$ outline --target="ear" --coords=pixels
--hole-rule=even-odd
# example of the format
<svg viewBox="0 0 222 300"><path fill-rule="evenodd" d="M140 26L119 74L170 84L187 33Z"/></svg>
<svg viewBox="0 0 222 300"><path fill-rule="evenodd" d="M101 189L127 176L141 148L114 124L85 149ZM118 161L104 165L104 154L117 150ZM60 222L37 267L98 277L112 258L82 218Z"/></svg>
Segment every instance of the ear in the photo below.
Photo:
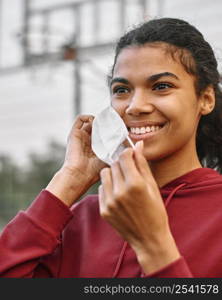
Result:
<svg viewBox="0 0 222 300"><path fill-rule="evenodd" d="M214 89L212 85L211 85L207 87L202 93L199 100L200 102L200 114L202 115L206 115L208 114L214 109L215 105L215 94Z"/></svg>

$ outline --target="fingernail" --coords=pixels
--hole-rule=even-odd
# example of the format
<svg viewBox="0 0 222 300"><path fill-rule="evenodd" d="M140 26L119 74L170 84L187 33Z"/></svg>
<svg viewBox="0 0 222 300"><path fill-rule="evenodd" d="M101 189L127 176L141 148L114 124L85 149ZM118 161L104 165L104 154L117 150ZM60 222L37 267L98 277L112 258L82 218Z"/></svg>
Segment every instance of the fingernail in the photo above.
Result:
<svg viewBox="0 0 222 300"><path fill-rule="evenodd" d="M141 140L136 143L136 148L140 149L142 152L143 148L143 144L144 146L143 140Z"/></svg>

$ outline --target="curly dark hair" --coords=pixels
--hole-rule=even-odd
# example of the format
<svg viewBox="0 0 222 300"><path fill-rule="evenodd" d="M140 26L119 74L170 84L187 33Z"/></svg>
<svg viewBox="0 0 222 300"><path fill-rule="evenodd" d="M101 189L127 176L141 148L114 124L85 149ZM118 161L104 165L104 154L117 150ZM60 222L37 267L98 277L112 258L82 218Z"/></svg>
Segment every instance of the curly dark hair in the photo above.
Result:
<svg viewBox="0 0 222 300"><path fill-rule="evenodd" d="M111 73L112 78L117 58L120 52L125 48L133 46L142 46L148 43L164 43L167 47L167 51L169 51L173 58L175 54L179 55L180 62L184 67L187 72L194 75L196 79L195 86L197 95L199 95L209 86L213 86L215 94L216 101L214 110L210 113L201 117L197 131L196 141L197 153L202 166L212 168L222 173L222 93L220 87L220 75L217 68L217 61L211 47L200 32L192 25L185 21L180 19L170 18L162 18L158 19L154 19L139 25L122 36L117 43L116 48L114 62Z"/></svg>

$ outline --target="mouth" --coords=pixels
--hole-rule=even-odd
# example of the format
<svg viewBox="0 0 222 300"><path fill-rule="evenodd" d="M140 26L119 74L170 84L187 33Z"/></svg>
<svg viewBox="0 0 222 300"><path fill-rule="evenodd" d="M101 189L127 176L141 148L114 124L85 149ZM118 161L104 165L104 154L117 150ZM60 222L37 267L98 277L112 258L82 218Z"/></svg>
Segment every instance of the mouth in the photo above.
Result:
<svg viewBox="0 0 222 300"><path fill-rule="evenodd" d="M147 139L157 135L157 134L161 133L164 127L166 126L167 122L166 123L149 125L139 126L135 126L137 125L127 127L129 134L130 138L137 140Z"/></svg>

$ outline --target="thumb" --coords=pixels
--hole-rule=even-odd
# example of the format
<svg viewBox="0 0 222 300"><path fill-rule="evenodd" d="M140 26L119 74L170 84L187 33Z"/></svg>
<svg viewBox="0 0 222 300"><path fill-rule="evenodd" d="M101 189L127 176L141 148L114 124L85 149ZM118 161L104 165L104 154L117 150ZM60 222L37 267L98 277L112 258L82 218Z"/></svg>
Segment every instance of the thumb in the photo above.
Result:
<svg viewBox="0 0 222 300"><path fill-rule="evenodd" d="M148 162L144 156L143 151L144 153L144 144L143 140L139 141L135 144L135 160L137 168L142 176L147 179L151 177L149 176L153 177Z"/></svg>
<svg viewBox="0 0 222 300"><path fill-rule="evenodd" d="M138 154L142 154L143 156L144 144L143 140L138 141L135 145L135 150Z"/></svg>

